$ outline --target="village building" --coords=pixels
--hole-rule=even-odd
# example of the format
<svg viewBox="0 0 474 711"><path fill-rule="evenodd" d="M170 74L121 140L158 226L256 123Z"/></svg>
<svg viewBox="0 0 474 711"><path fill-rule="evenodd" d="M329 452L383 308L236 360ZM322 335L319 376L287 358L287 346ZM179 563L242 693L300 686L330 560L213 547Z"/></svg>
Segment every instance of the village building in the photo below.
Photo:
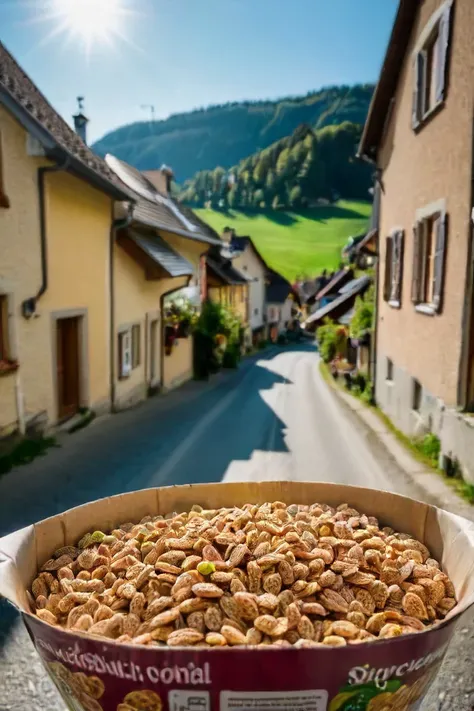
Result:
<svg viewBox="0 0 474 711"><path fill-rule="evenodd" d="M474 22L474 3L470 0L401 0L378 84L372 102L359 149L360 156L373 163L377 171L376 198L379 216L379 266L377 300L375 393L378 404L400 430L411 436L432 432L439 436L443 455L442 462L447 469L458 463L466 479L474 483L474 421L468 413L474 410L473 199L474 96L471 89L474 78L474 50L471 33Z"/></svg>

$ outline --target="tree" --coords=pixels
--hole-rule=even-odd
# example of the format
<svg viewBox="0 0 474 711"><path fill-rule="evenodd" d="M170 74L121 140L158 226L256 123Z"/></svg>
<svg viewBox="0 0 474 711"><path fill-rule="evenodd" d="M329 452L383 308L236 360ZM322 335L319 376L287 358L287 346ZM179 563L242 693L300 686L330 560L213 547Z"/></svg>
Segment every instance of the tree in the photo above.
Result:
<svg viewBox="0 0 474 711"><path fill-rule="evenodd" d="M289 196L289 205L295 209L301 206L302 190L300 186L296 184L291 190Z"/></svg>
<svg viewBox="0 0 474 711"><path fill-rule="evenodd" d="M264 207L265 197L264 191L260 188L255 191L253 198L253 202L256 207Z"/></svg>

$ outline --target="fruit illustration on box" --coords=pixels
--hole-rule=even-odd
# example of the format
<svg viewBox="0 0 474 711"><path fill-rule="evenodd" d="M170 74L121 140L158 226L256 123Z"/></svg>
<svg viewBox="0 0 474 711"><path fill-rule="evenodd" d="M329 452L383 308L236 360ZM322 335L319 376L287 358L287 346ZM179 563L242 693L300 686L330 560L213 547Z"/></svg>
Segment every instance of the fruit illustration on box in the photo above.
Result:
<svg viewBox="0 0 474 711"><path fill-rule="evenodd" d="M58 662L53 662L48 665L55 682L63 696L74 711L103 711L102 707L98 700L104 695L105 687L101 679L95 676L88 676L81 672L73 673L65 666Z"/></svg>
<svg viewBox="0 0 474 711"><path fill-rule="evenodd" d="M117 711L162 711L162 704L160 696L151 690L137 690L131 692L126 695L122 703L117 706Z"/></svg>
<svg viewBox="0 0 474 711"><path fill-rule="evenodd" d="M394 680L384 683L382 688L374 683L364 685L344 687L338 695L332 699L328 711L414 711L415 705L423 696L436 675L440 665L437 665L411 685L404 685L398 680Z"/></svg>

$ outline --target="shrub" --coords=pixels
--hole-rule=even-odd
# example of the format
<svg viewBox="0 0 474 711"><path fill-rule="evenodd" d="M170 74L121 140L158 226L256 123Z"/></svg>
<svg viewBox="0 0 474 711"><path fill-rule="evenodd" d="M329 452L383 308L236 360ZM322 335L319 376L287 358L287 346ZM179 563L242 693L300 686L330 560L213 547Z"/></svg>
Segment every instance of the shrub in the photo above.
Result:
<svg viewBox="0 0 474 711"><path fill-rule="evenodd" d="M285 334L284 333L280 333L278 336L277 340L277 344L282 345L283 345L287 344L288 340Z"/></svg>
<svg viewBox="0 0 474 711"><path fill-rule="evenodd" d="M439 437L433 433L429 433L415 443L417 449L433 463L433 465L437 467L439 463L439 458L441 450L441 445Z"/></svg>
<svg viewBox="0 0 474 711"><path fill-rule="evenodd" d="M240 321L236 316L221 305L208 300L203 306L195 327L194 352L194 372L196 379L206 378L211 374L217 372L223 364L227 350L235 352L234 356L228 356L233 362L238 361L243 330ZM237 367L233 365L227 367Z"/></svg>
<svg viewBox="0 0 474 711"><path fill-rule="evenodd" d="M373 285L372 285L363 297L357 297L355 305L354 314L351 320L350 327L350 337L354 339L359 339L367 332L372 330L374 318L375 302L375 293Z"/></svg>
<svg viewBox="0 0 474 711"><path fill-rule="evenodd" d="M266 340L260 340L257 346L259 350L263 350L267 347L268 343Z"/></svg>
<svg viewBox="0 0 474 711"><path fill-rule="evenodd" d="M236 369L238 366L240 359L240 349L237 345L233 345L227 349L224 353L222 365L223 368Z"/></svg>
<svg viewBox="0 0 474 711"><path fill-rule="evenodd" d="M347 337L348 333L346 327L336 324L328 319L317 331L317 339L319 346L319 350L322 358L325 363L329 363L337 357L343 357L346 352Z"/></svg>

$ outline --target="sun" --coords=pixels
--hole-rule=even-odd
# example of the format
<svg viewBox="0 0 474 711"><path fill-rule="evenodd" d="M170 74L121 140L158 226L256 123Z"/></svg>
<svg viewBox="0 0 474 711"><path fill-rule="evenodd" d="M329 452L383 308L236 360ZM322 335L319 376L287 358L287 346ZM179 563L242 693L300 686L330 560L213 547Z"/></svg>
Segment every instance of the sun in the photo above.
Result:
<svg viewBox="0 0 474 711"><path fill-rule="evenodd" d="M98 45L108 44L112 45L118 38L127 42L126 33L127 26L126 17L135 14L132 10L126 7L127 0L48 0L46 8L46 14L43 19L54 23L54 28L47 38L48 40L57 35L64 35L68 42L73 40L81 42L88 52Z"/></svg>

